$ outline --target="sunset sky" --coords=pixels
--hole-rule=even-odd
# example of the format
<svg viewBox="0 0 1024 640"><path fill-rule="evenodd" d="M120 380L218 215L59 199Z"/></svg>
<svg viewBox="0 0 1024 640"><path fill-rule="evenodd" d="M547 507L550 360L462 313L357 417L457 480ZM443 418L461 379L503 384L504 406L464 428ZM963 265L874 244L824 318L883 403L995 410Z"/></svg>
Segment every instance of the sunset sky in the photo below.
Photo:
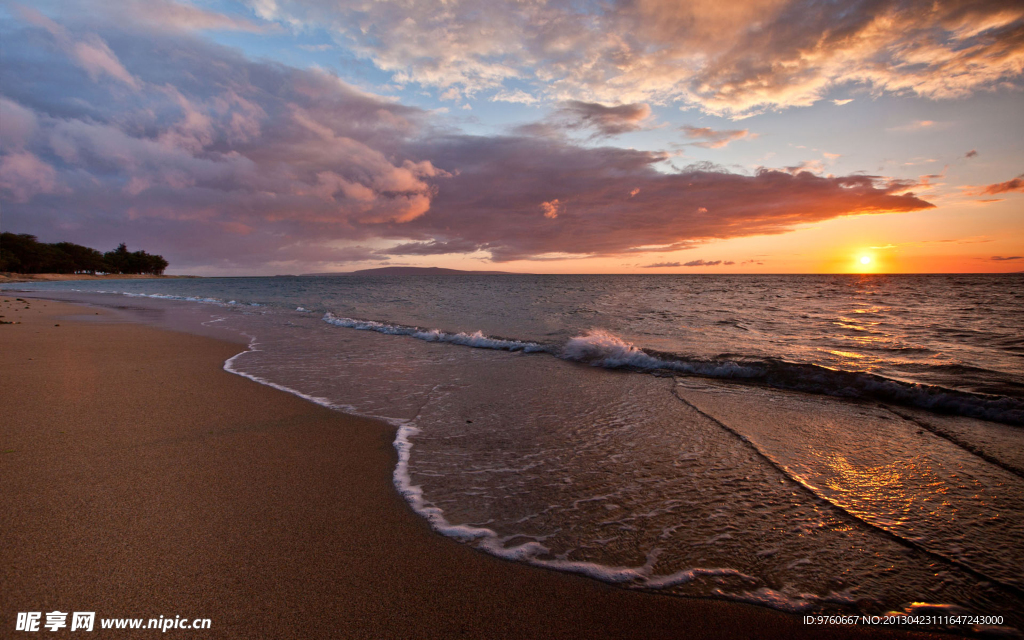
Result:
<svg viewBox="0 0 1024 640"><path fill-rule="evenodd" d="M721 0L608 2L319 0L34 2L0 4L0 200L2 229L109 250L120 242L166 256L173 272L206 275L272 275L407 265L551 273L1024 272L1024 4L1004 2Z"/></svg>

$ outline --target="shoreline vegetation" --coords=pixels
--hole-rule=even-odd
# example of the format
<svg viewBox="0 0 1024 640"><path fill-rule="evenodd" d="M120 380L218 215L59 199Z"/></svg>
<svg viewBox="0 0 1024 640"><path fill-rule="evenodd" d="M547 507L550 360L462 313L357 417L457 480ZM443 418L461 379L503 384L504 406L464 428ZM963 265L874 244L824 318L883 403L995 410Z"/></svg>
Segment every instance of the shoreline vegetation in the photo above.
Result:
<svg viewBox="0 0 1024 640"><path fill-rule="evenodd" d="M125 243L121 243L116 249L101 254L98 250L69 242L40 243L35 235L5 232L0 235L0 272L10 272L22 274L114 274L121 275L136 274L161 275L169 265L168 261L159 255L150 254L143 250L129 252Z"/></svg>
<svg viewBox="0 0 1024 640"><path fill-rule="evenodd" d="M178 630L178 636L212 638L261 637L443 638L458 637L521 638L819 638L936 638L935 634L881 628L805 625L800 617L742 603L676 597L623 589L582 577L500 560L438 534L410 509L393 484L395 427L332 410L224 371L224 361L244 349L243 345L142 325L115 311L30 297L19 303L8 294L0 297L1 313L21 323L0 328L0 366L11 375L0 376L0 409L6 417L0 478L0 509L12 516L5 531L6 562L0 567L0 608L6 611L90 610L99 618L152 617L158 613L212 619L212 627L198 635Z"/></svg>

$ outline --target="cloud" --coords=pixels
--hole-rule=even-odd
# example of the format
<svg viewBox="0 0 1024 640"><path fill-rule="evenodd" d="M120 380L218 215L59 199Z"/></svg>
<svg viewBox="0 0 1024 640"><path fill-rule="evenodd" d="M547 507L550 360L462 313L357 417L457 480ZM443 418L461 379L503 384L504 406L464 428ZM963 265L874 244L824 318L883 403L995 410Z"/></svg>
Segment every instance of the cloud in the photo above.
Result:
<svg viewBox="0 0 1024 640"><path fill-rule="evenodd" d="M851 99L833 99L832 101L834 105L838 106L842 106L848 104L853 101L852 97Z"/></svg>
<svg viewBox="0 0 1024 640"><path fill-rule="evenodd" d="M499 102L517 103L527 105L533 105L540 101L538 98L520 89L513 90L503 90L496 93L491 99L492 101ZM444 95L452 99L459 95L458 90L449 89Z"/></svg>
<svg viewBox="0 0 1024 640"><path fill-rule="evenodd" d="M1005 257L1001 256L992 256L990 259L994 261L1013 261L1020 260L1024 259L1024 256L1009 256Z"/></svg>
<svg viewBox="0 0 1024 640"><path fill-rule="evenodd" d="M117 3L111 4L100 2L89 7L94 11L105 11L110 18L123 20L129 18L139 23L151 25L163 29L172 28L186 30L220 30L259 33L280 30L274 23L260 23L244 18L217 13L188 4L165 0L122 0Z"/></svg>
<svg viewBox="0 0 1024 640"><path fill-rule="evenodd" d="M1015 178L1005 182L993 184L983 188L980 193L984 195L993 195L1016 191L1024 191L1024 173Z"/></svg>
<svg viewBox="0 0 1024 640"><path fill-rule="evenodd" d="M721 260L707 261L699 259L684 263L676 262L667 262L655 263L647 265L644 265L640 268L669 268L690 267L727 265L734 265L736 261L723 261Z"/></svg>
<svg viewBox="0 0 1024 640"><path fill-rule="evenodd" d="M819 160L802 161L799 165L785 167L787 172L795 175L802 172L818 173L819 174L825 172L825 165L823 161Z"/></svg>
<svg viewBox="0 0 1024 640"><path fill-rule="evenodd" d="M978 153L977 151L973 149L964 154L965 159L966 158L972 158L977 157Z"/></svg>
<svg viewBox="0 0 1024 640"><path fill-rule="evenodd" d="M115 79L135 89L139 88L138 80L126 69L105 41L95 34L89 33L75 39L67 29L35 10L20 6L16 8L26 21L49 32L58 46L94 80L107 76Z"/></svg>
<svg viewBox="0 0 1024 640"><path fill-rule="evenodd" d="M569 129L592 128L598 135L611 136L643 129L643 122L651 116L650 106L642 103L608 106L597 103L570 100L562 103L553 117L553 121L559 123L559 126Z"/></svg>
<svg viewBox="0 0 1024 640"><path fill-rule="evenodd" d="M54 168L42 161L32 153L25 151L6 154L0 158L0 192L7 192L15 202L27 202L33 197L40 194L51 193L56 190L56 172Z"/></svg>
<svg viewBox="0 0 1024 640"><path fill-rule="evenodd" d="M656 167L668 157L659 153L606 147L584 148L555 139L544 138L454 136L422 145L421 150L453 175L437 185L430 212L393 232L426 242L439 235L475 242L474 249L488 252L494 260L534 259L549 255L613 255L628 252L681 248L710 239L785 232L798 224L846 215L927 209L933 206L906 192L909 183L888 182L871 176L821 177L804 172L794 175L765 169L751 176L697 167L666 174ZM564 207L553 220L537 214L539 203L557 200ZM687 202L701 205L690 210L679 205Z"/></svg>
<svg viewBox="0 0 1024 640"><path fill-rule="evenodd" d="M6 27L0 157L6 227L28 233L64 228L68 240L105 248L113 237L165 255L176 269L242 270L289 264L288 271L309 270L300 265L378 259L383 255L482 254L498 261L670 251L717 239L786 232L802 224L852 215L923 210L933 205L908 192L911 184L865 175L829 177L764 169L746 176L704 164L670 171L665 153L576 143L563 137L465 135L442 126L429 112L361 91L328 72L250 59L181 31L98 29L94 35L108 46L112 60L130 60L136 88L125 92L123 81L100 82L63 47L41 46L38 28ZM597 124L597 129L642 121L643 110L632 106ZM72 43L84 39L75 23L55 28ZM609 113L590 105L574 113Z"/></svg>
<svg viewBox="0 0 1024 640"><path fill-rule="evenodd" d="M564 204L557 199L555 199L549 202L545 202L541 203L540 208L545 218L552 219L557 219L559 212L564 211Z"/></svg>
<svg viewBox="0 0 1024 640"><path fill-rule="evenodd" d="M893 132L913 132L925 130L935 130L947 127L949 123L945 123L928 120L918 120L907 124L887 128L886 131Z"/></svg>
<svg viewBox="0 0 1024 640"><path fill-rule="evenodd" d="M563 136L565 132L590 130L592 140L645 129L645 123L650 118L651 112L649 105L641 103L609 106L603 104L571 100L560 103L557 109L541 121L518 126L513 130L516 134L529 136L552 137Z"/></svg>
<svg viewBox="0 0 1024 640"><path fill-rule="evenodd" d="M751 134L747 129L739 130L715 130L706 127L700 128L684 125L681 129L688 138L701 141L690 143L696 146L707 148L721 148L726 146L732 141L744 139L752 139L758 136Z"/></svg>
<svg viewBox="0 0 1024 640"><path fill-rule="evenodd" d="M450 254L455 253L471 253L478 250L479 246L476 242L465 240L453 239L455 240L432 240L428 242L416 242L397 245L377 251L377 255L417 255L421 256Z"/></svg>
<svg viewBox="0 0 1024 640"><path fill-rule="evenodd" d="M341 3L324 0L263 0L255 5L260 16L291 26L315 25L331 30L358 55L393 75L396 82L445 89L456 85L470 92L508 89L509 82L534 98L563 99L570 97L595 102L677 102L720 115L748 115L770 109L811 105L839 85L862 86L874 94L886 92L936 99L957 98L1019 82L1024 65L1024 9L1009 0L934 3L930 0L883 0L849 3L824 3L813 0L754 0L735 3L658 1L606 3L537 3L497 0L482 5L478 0L452 0L439 12L434 3L385 0L369 3Z"/></svg>

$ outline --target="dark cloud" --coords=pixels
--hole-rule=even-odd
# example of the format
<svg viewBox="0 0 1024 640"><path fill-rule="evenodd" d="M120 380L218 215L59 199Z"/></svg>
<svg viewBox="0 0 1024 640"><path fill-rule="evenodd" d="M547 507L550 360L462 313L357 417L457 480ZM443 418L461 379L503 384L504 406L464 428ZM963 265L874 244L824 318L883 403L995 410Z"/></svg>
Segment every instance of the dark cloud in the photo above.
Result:
<svg viewBox="0 0 1024 640"><path fill-rule="evenodd" d="M497 138L458 136L426 142L420 151L453 176L438 183L429 213L404 225L390 225L380 233L409 237L427 243L440 236L447 241L457 237L501 261L561 254L584 255L612 255L646 247L681 248L709 239L785 232L798 224L858 213L919 210L933 206L906 192L909 183L885 183L871 176L823 177L804 172L793 175L765 169L753 175L741 175L699 167L669 174L655 167L667 157L663 154L607 147L583 148L548 139L511 137ZM557 217L546 216L542 204L558 202Z"/></svg>
<svg viewBox="0 0 1024 640"><path fill-rule="evenodd" d="M684 263L683 266L688 267L715 266L722 264L722 260L706 261L702 259L698 259Z"/></svg>
<svg viewBox="0 0 1024 640"><path fill-rule="evenodd" d="M640 268L675 268L683 266L681 262L662 262L644 265Z"/></svg>
<svg viewBox="0 0 1024 640"><path fill-rule="evenodd" d="M1024 191L1024 173L1015 178L1005 182L990 185L982 189L981 194L988 195L993 195L1016 191Z"/></svg>
<svg viewBox="0 0 1024 640"><path fill-rule="evenodd" d="M933 206L906 191L911 185L862 175L830 177L766 170L746 176L702 165L668 173L659 167L667 154L609 147L584 147L556 137L456 135L439 130L427 112L360 91L329 73L246 59L231 50L207 43L180 29L165 32L59 25L37 18L4 25L4 82L0 90L0 197L4 198L5 228L37 234L44 240L68 240L105 248L122 241L166 255L174 268L315 270L331 263L378 259L382 255L427 255L484 251L496 261L605 255L678 249L711 239L786 232L801 224L849 215L925 209ZM565 107L602 133L642 121L645 105L612 107L574 102Z"/></svg>
<svg viewBox="0 0 1024 640"><path fill-rule="evenodd" d="M556 122L561 122L564 127L572 129L589 128L604 136L611 136L638 130L642 128L642 124L651 114L650 106L641 103L607 106L599 103L585 102L573 100L562 103L554 117Z"/></svg>
<svg viewBox="0 0 1024 640"><path fill-rule="evenodd" d="M1020 260L1024 259L1024 257L1020 256L1010 256L1006 257L1000 256L992 256L990 260L997 261L1013 261Z"/></svg>
<svg viewBox="0 0 1024 640"><path fill-rule="evenodd" d="M681 129L689 139L698 141L689 144L705 148L721 148L726 146L731 142L737 140L756 137L756 135L750 133L748 129L724 130L716 130L706 127L701 128L685 125Z"/></svg>
<svg viewBox="0 0 1024 640"><path fill-rule="evenodd" d="M964 154L965 159L966 158L973 158L977 156L978 152L975 150L971 150Z"/></svg>

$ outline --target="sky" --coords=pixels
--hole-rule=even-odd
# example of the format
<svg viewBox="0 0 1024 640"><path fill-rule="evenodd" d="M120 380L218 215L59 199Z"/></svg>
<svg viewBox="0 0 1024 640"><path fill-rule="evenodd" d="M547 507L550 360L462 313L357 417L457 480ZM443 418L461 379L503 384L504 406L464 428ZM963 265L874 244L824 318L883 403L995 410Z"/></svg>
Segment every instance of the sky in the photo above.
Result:
<svg viewBox="0 0 1024 640"><path fill-rule="evenodd" d="M81 0L73 2L0 3L0 229L109 250L121 242L168 258L169 273L217 276L296 274L406 265L538 273L761 273L1024 272L1024 6L1019 1L601 0L538 2L531 0Z"/></svg>

